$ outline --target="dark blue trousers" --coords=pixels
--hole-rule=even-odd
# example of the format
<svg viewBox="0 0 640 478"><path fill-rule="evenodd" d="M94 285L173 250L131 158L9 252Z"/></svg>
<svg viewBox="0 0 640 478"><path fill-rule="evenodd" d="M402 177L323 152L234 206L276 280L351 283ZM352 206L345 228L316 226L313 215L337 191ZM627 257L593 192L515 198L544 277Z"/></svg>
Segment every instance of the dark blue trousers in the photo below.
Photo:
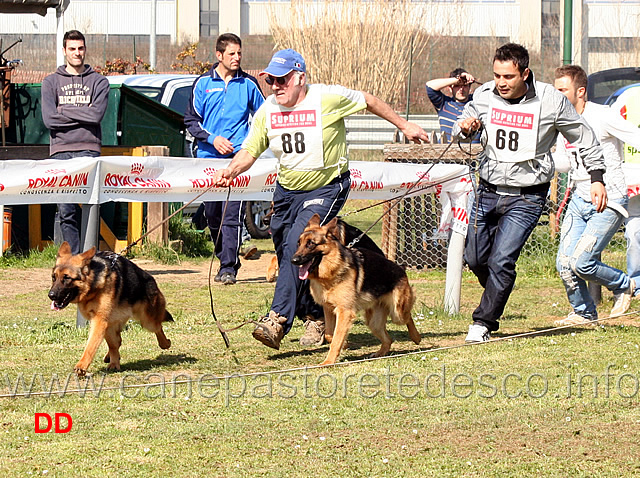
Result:
<svg viewBox="0 0 640 478"><path fill-rule="evenodd" d="M524 245L540 218L546 198L546 192L535 194L524 194L513 196L502 195L489 191L480 183L477 192L477 196L472 208L464 253L464 259L483 287L484 291L479 305L472 314L474 322L484 324L491 332L499 329L499 321L514 285L516 277L516 262Z"/></svg>
<svg viewBox="0 0 640 478"><path fill-rule="evenodd" d="M243 201L236 201L228 203L224 217L222 221L225 202L204 202L205 215L212 239L215 244L215 253L220 262L220 273L230 272L235 275L241 266L239 258L239 251L242 241L242 226L245 216L245 207Z"/></svg>
<svg viewBox="0 0 640 478"><path fill-rule="evenodd" d="M336 216L346 201L351 185L350 175L347 171L327 185L312 191L294 191L286 190L277 183L273 198L274 204L274 213L271 220L271 231L280 268L271 309L287 319L284 329L286 334L290 330L295 316L303 317L308 314L318 318L323 316L322 307L316 304L310 295L308 280L300 281L298 274L299 268L290 263L297 248L298 239L311 217L316 213L320 215L323 224Z"/></svg>
<svg viewBox="0 0 640 478"><path fill-rule="evenodd" d="M71 248L72 254L77 254L81 252L80 247L81 208L78 204L72 203L57 204L58 210L58 216L60 223L60 227L64 241L68 242ZM84 150L80 151L71 151L54 153L51 157L53 159L70 159L78 157L99 157L101 153L91 150Z"/></svg>

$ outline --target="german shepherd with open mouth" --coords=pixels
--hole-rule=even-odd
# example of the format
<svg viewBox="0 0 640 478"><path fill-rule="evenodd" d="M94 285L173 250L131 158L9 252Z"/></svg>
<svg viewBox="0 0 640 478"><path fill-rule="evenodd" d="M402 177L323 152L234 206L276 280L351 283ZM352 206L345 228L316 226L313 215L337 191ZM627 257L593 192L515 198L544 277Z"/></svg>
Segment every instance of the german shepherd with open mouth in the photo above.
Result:
<svg viewBox="0 0 640 478"><path fill-rule="evenodd" d="M82 315L90 321L90 330L87 344L80 360L73 369L78 376L85 375L102 340L106 339L109 350L104 359L108 370L120 370L120 360L121 332L130 317L134 317L145 328L155 333L161 349L169 349L171 342L164 333L161 323L174 320L166 308L166 302L153 277L129 260L112 252L96 251L95 247L77 255L72 255L70 245L66 241L60 246L52 273L52 286L47 296L52 300L52 309L57 310L63 309L70 303L76 303Z"/></svg>
<svg viewBox="0 0 640 478"><path fill-rule="evenodd" d="M297 251L291 260L294 265L300 266L299 279L309 279L311 292L315 301L323 306L325 317L325 337L330 346L328 355L322 365L335 363L345 343L346 338L359 310L364 310L365 322L372 332L382 343L381 348L371 357L380 357L389 353L392 341L386 329L386 319L389 314L394 323L406 325L413 343L420 344L421 336L414 324L411 313L415 298L404 269L381 254L364 247L346 247L342 242L337 217L324 226L320 226L320 216L316 214L311 219L299 239Z"/></svg>

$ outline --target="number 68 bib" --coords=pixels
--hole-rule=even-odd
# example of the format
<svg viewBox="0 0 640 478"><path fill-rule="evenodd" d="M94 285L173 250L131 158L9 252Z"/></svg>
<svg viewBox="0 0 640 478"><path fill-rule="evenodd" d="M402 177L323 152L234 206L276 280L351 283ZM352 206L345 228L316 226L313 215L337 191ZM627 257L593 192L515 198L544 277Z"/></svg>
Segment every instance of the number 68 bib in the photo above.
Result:
<svg viewBox="0 0 640 478"><path fill-rule="evenodd" d="M304 100L293 108L280 107L275 101L267 103L266 110L267 126L267 133L270 140L270 148L279 160L279 165L287 169L301 171L321 170L325 167L323 149L321 106L321 97L315 89L310 88Z"/></svg>
<svg viewBox="0 0 640 478"><path fill-rule="evenodd" d="M535 158L541 102L537 97L523 104L516 104L507 106L492 97L489 104L489 110L486 124L487 140L486 153L488 157L501 162L514 163L527 161Z"/></svg>

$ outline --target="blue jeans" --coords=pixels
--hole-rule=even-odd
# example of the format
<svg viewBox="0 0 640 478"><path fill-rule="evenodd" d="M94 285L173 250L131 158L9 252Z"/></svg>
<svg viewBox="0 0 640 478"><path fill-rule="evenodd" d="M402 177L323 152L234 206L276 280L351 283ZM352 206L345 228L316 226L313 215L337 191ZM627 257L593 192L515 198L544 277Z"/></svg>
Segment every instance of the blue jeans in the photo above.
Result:
<svg viewBox="0 0 640 478"><path fill-rule="evenodd" d="M58 216L63 240L69 243L71 248L72 254L76 254L80 253L81 208L78 204L71 203L58 204ZM101 152L90 150L83 150L81 151L71 151L54 153L50 158L64 160L79 157L99 157Z"/></svg>
<svg viewBox="0 0 640 478"><path fill-rule="evenodd" d="M627 241L627 274L636 282L636 289L634 295L640 293L640 196L635 196L629 199L629 217L626 221L625 226L625 237Z"/></svg>
<svg viewBox="0 0 640 478"><path fill-rule="evenodd" d="M271 230L280 269L272 303L271 310L287 318L287 322L283 325L285 333L290 331L295 315L301 317L309 313L317 318L323 316L322 307L314 303L309 290L308 280L299 280L299 267L292 264L291 259L297 249L298 240L309 220L315 213L319 214L324 224L337 215L347 199L351 184L350 175L347 171L327 185L312 191L298 191L286 190L277 183L273 198L274 204L274 213L271 219Z"/></svg>
<svg viewBox="0 0 640 478"><path fill-rule="evenodd" d="M464 254L464 259L484 289L480 303L472 315L474 322L484 325L492 332L499 329L499 320L515 283L516 275L516 262L524 245L540 218L546 198L546 192L516 195L500 195L487 189L484 185L480 183L476 195L476 199L472 207Z"/></svg>
<svg viewBox="0 0 640 478"><path fill-rule="evenodd" d="M562 224L560 243L556 262L556 266L565 287L569 301L575 313L589 319L598 319L596 305L588 290L587 281L597 283L616 293L620 293L628 289L631 279L623 272L600 261L600 255L620 226L624 218L620 214L609 208L598 214L593 204L579 197L572 197ZM628 202L628 197L610 201L626 206Z"/></svg>

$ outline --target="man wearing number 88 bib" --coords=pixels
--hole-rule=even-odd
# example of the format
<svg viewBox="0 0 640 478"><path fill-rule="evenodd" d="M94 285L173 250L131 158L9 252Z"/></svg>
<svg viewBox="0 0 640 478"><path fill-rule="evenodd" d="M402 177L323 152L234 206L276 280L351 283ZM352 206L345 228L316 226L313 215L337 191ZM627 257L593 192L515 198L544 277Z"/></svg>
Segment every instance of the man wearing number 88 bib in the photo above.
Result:
<svg viewBox="0 0 640 478"><path fill-rule="evenodd" d="M297 248L298 238L313 215L318 214L324 224L337 215L347 198L351 184L348 163L344 117L365 109L389 121L401 130L408 139L418 143L429 141L426 132L416 124L407 121L395 113L390 106L374 96L364 92L352 90L337 85L307 84L305 61L297 51L286 49L275 53L266 69L261 74L273 92L255 114L251 128L242 148L226 169L217 171L214 180L220 186L227 187L237 175L249 169L259 155L269 147L278 159L278 177L273 198L274 213L271 219L271 230L280 268L270 312L259 322L253 333L254 338L272 348L279 349L281 340L291 328L295 316L314 318L305 323L306 331L300 341L304 345L321 345L324 339L324 327L322 307L314 303L308 288L308 280L299 279L297 267L290 262Z"/></svg>
<svg viewBox="0 0 640 478"><path fill-rule="evenodd" d="M522 248L541 216L554 172L554 164L549 151L560 133L579 149L591 181L590 197L597 212L602 212L606 206L607 198L603 182L604 162L602 152L595 135L568 100L551 85L536 81L529 67L528 51L520 45L509 43L496 50L493 62L494 80L479 87L454 126L453 134L465 138L481 129L483 149L479 159L479 187L472 208L464 255L465 260L484 288L480 303L473 313L473 320L466 338L466 342L483 342L490 339L490 333L498 330L500 318L515 283L516 273L515 266Z"/></svg>

